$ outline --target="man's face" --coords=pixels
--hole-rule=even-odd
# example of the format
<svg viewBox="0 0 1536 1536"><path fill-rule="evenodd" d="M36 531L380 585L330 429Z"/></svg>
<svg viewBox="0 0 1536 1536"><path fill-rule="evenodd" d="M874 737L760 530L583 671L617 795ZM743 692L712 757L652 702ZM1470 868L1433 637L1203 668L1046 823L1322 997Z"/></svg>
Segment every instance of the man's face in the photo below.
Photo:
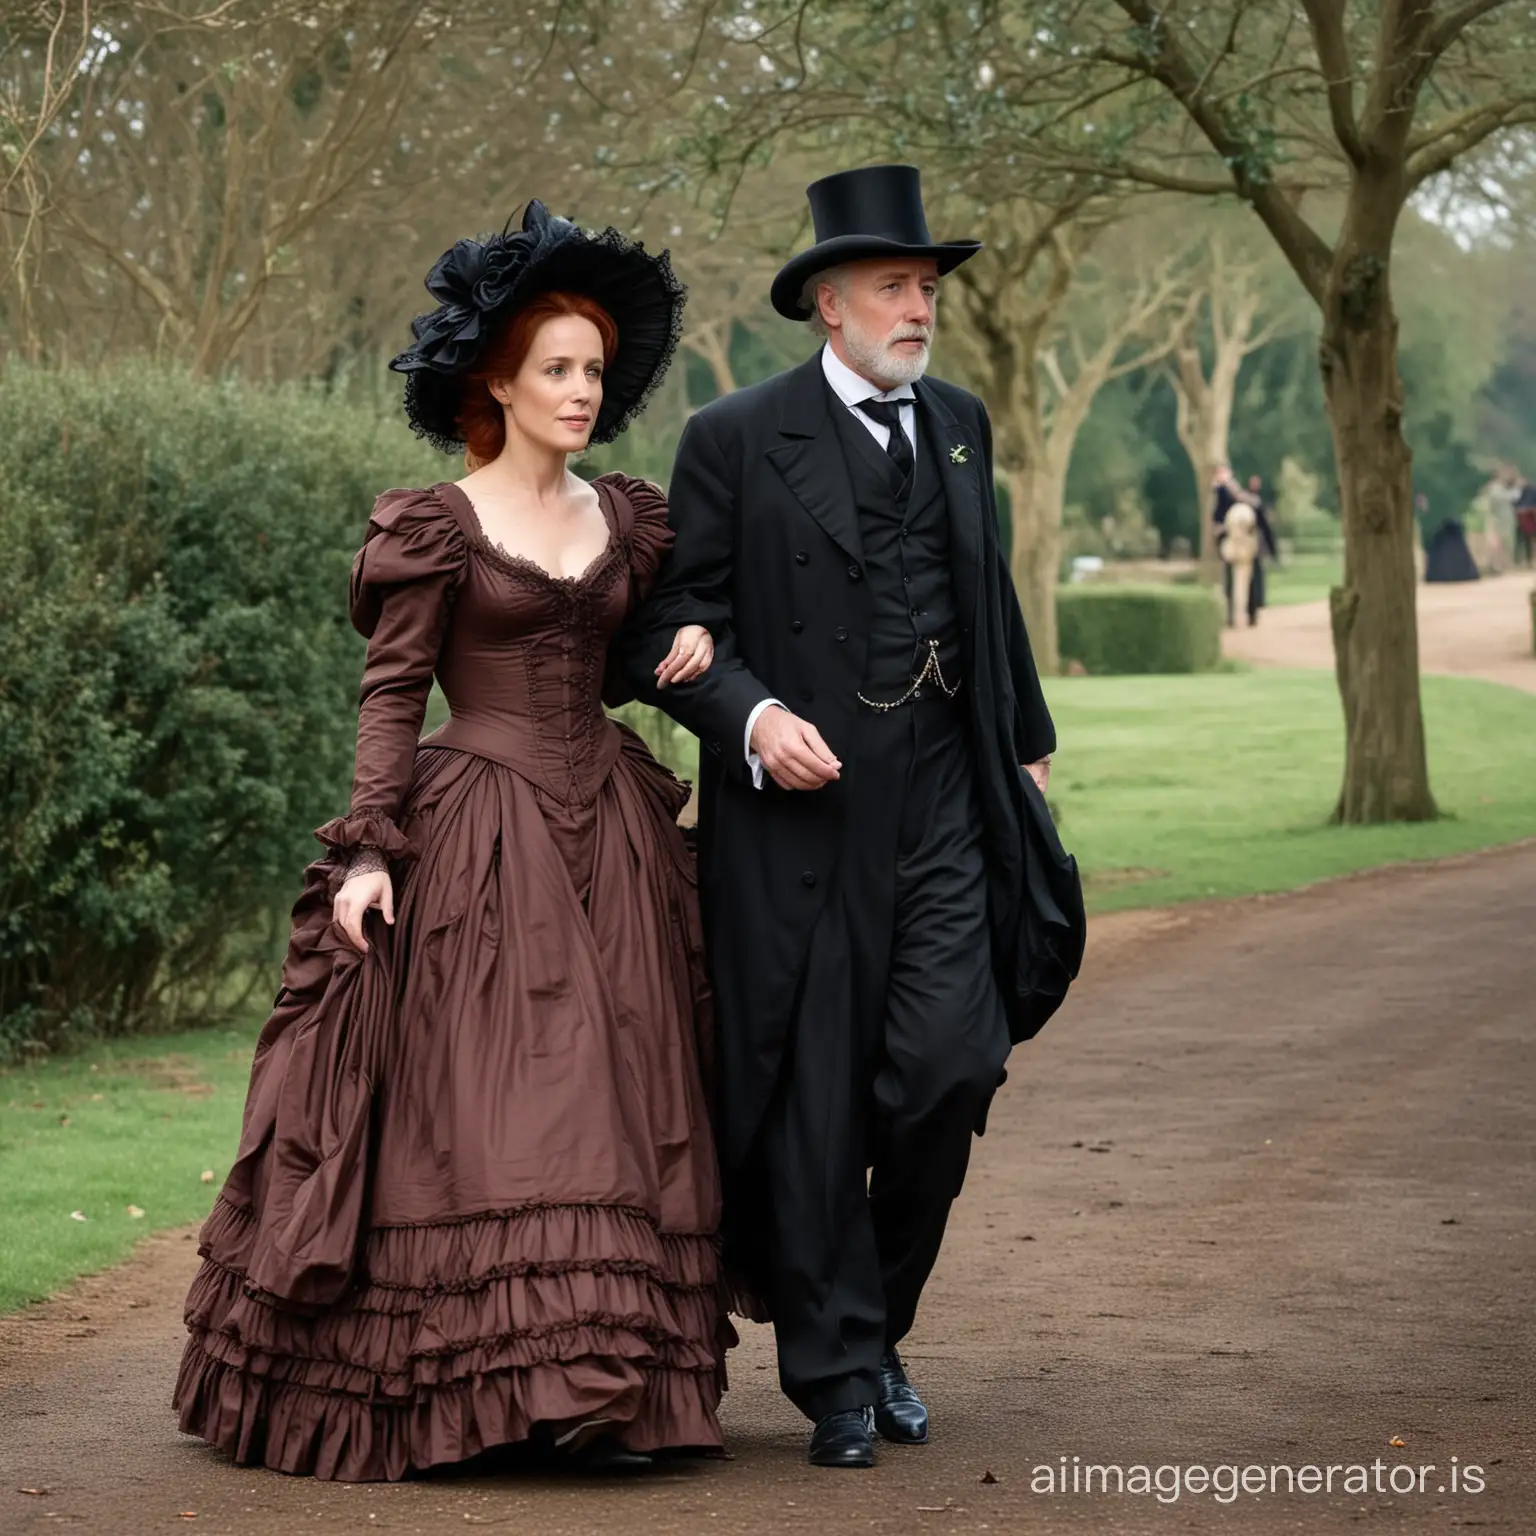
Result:
<svg viewBox="0 0 1536 1536"><path fill-rule="evenodd" d="M938 269L933 259L880 259L850 263L841 294L833 284L821 284L817 291L818 304L834 350L849 366L884 388L915 381L926 371L936 320Z"/></svg>

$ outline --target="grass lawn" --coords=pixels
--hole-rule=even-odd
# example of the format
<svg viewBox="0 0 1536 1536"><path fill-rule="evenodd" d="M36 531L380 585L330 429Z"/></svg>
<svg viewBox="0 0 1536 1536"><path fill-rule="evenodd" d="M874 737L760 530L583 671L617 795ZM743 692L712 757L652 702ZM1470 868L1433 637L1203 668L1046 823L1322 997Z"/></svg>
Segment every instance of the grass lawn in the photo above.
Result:
<svg viewBox="0 0 1536 1536"><path fill-rule="evenodd" d="M1536 835L1536 697L1483 682L1431 677L1422 681L1432 785L1445 819L1425 825L1333 829L1327 823L1342 775L1343 745L1339 699L1330 673L1267 670L1186 677L1052 679L1046 689L1059 734L1050 797L1059 814L1063 841L1079 858L1092 911L1288 889L1324 878L1392 862L1443 856Z"/></svg>
<svg viewBox="0 0 1536 1536"><path fill-rule="evenodd" d="M184 1225L206 1216L234 1155L258 1021L247 1030L220 1029L94 1046L78 1055L0 1071L0 1312L46 1295L77 1275L92 1272L126 1257L136 1239L149 1230ZM212 1170L214 1182L202 1183L203 1171Z"/></svg>
<svg viewBox="0 0 1536 1536"><path fill-rule="evenodd" d="M1342 580L1343 558L1340 554L1302 554L1293 556L1281 566L1267 562L1264 572L1267 604L1276 606L1327 600L1331 588Z"/></svg>
<svg viewBox="0 0 1536 1536"><path fill-rule="evenodd" d="M1436 857L1536 835L1536 697L1484 683L1438 678L1423 681L1433 780L1446 819L1424 826L1334 830L1326 825L1343 767L1340 706L1330 674L1264 670L1185 677L1052 679L1047 690L1061 737L1051 789L1066 845L1080 858L1092 911L1285 889L1392 861ZM0 1073L0 1312L121 1259L145 1231L193 1222L206 1214L234 1153L257 1023L86 1049L77 1056Z"/></svg>

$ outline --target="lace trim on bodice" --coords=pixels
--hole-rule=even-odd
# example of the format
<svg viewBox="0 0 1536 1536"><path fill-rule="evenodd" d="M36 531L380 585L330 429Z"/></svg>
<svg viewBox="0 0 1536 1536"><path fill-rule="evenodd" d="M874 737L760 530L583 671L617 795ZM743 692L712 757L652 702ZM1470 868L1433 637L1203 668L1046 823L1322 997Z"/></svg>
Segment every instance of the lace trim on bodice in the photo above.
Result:
<svg viewBox="0 0 1536 1536"><path fill-rule="evenodd" d="M627 554L617 533L610 525L608 543L578 576L555 576L530 558L512 554L482 531L465 539L471 550L513 578L558 589L578 589L596 584L607 575L609 567L627 561Z"/></svg>

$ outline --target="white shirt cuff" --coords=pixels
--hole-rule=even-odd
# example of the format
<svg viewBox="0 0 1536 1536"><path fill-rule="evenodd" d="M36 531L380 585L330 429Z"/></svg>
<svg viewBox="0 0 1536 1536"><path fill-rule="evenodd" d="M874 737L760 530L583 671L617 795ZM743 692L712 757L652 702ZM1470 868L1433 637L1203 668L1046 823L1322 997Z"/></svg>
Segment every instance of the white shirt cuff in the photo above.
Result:
<svg viewBox="0 0 1536 1536"><path fill-rule="evenodd" d="M751 711L746 723L744 742L744 753L751 773L754 788L761 789L763 781L763 767L759 755L750 750L753 731L758 720L764 711L771 707L784 707L778 699L770 698L762 701Z"/></svg>

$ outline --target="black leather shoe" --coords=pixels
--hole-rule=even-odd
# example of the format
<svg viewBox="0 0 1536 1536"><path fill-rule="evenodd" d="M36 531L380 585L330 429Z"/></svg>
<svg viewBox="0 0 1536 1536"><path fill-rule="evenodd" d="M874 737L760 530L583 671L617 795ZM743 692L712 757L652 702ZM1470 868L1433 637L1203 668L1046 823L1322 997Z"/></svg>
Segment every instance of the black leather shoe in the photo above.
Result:
<svg viewBox="0 0 1536 1536"><path fill-rule="evenodd" d="M570 1455L571 1465L581 1471L599 1474L625 1474L643 1471L653 1466L653 1459L650 1455L629 1450L610 1436L600 1435L584 1444Z"/></svg>
<svg viewBox="0 0 1536 1536"><path fill-rule="evenodd" d="M880 1397L874 1411L875 1426L882 1438L899 1444L916 1445L927 1443L928 1435L928 1414L925 1406L911 1385L897 1351L892 1350L882 1359L880 1367Z"/></svg>
<svg viewBox="0 0 1536 1536"><path fill-rule="evenodd" d="M845 1468L868 1468L874 1465L871 1409L860 1408L835 1412L817 1421L811 1435L809 1454L809 1462L814 1466Z"/></svg>

